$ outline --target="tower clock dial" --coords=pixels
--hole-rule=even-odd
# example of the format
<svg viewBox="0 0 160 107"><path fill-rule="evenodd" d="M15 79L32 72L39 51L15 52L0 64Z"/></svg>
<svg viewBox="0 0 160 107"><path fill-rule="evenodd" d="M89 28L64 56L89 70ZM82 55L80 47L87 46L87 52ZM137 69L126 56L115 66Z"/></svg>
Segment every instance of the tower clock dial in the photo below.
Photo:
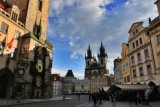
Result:
<svg viewBox="0 0 160 107"><path fill-rule="evenodd" d="M39 87L42 85L42 80L40 76L37 76L36 79L36 86Z"/></svg>
<svg viewBox="0 0 160 107"><path fill-rule="evenodd" d="M43 70L43 62L40 60L38 60L37 63L36 68L39 73L41 73Z"/></svg>

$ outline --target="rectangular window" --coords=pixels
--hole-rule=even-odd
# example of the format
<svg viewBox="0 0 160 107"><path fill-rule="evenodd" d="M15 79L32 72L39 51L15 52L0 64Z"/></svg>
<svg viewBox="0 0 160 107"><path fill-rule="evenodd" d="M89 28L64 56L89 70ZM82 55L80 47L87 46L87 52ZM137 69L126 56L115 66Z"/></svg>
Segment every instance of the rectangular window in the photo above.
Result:
<svg viewBox="0 0 160 107"><path fill-rule="evenodd" d="M148 74L152 74L152 70L151 65L147 65L147 70Z"/></svg>
<svg viewBox="0 0 160 107"><path fill-rule="evenodd" d="M138 41L137 39L136 41L136 47L138 47L139 46Z"/></svg>
<svg viewBox="0 0 160 107"><path fill-rule="evenodd" d="M144 75L143 70L143 68L139 68L140 77L141 76L143 76Z"/></svg>
<svg viewBox="0 0 160 107"><path fill-rule="evenodd" d="M126 64L126 70L129 66L128 61Z"/></svg>
<svg viewBox="0 0 160 107"><path fill-rule="evenodd" d="M1 28L1 32L5 33L6 35L8 31L8 24L7 24L3 22L2 23Z"/></svg>
<svg viewBox="0 0 160 107"><path fill-rule="evenodd" d="M137 60L140 61L141 61L141 56L139 52L137 55Z"/></svg>
<svg viewBox="0 0 160 107"><path fill-rule="evenodd" d="M139 39L140 44L142 44L142 38Z"/></svg>
<svg viewBox="0 0 160 107"><path fill-rule="evenodd" d="M132 64L135 63L134 58L134 56L131 57L131 62Z"/></svg>
<svg viewBox="0 0 160 107"><path fill-rule="evenodd" d="M38 7L39 11L43 10L42 9L42 2L43 1L39 0Z"/></svg>
<svg viewBox="0 0 160 107"><path fill-rule="evenodd" d="M135 31L133 31L133 35L135 35Z"/></svg>
<svg viewBox="0 0 160 107"><path fill-rule="evenodd" d="M126 77L124 77L124 83L126 83Z"/></svg>
<svg viewBox="0 0 160 107"><path fill-rule="evenodd" d="M136 35L138 33L138 29L136 29Z"/></svg>
<svg viewBox="0 0 160 107"><path fill-rule="evenodd" d="M18 14L17 14L14 12L13 11L11 19L16 22L17 20Z"/></svg>
<svg viewBox="0 0 160 107"><path fill-rule="evenodd" d="M148 58L149 57L149 53L148 49L146 49L144 50L145 58Z"/></svg>
<svg viewBox="0 0 160 107"><path fill-rule="evenodd" d="M133 43L132 42L133 50L135 48L135 44Z"/></svg>
<svg viewBox="0 0 160 107"><path fill-rule="evenodd" d="M160 35L157 35L157 43L160 44Z"/></svg>
<svg viewBox="0 0 160 107"><path fill-rule="evenodd" d="M133 72L133 76L135 79L136 75L136 70L131 71Z"/></svg>
<svg viewBox="0 0 160 107"><path fill-rule="evenodd" d="M130 82L130 76L128 74L127 78L127 82Z"/></svg>

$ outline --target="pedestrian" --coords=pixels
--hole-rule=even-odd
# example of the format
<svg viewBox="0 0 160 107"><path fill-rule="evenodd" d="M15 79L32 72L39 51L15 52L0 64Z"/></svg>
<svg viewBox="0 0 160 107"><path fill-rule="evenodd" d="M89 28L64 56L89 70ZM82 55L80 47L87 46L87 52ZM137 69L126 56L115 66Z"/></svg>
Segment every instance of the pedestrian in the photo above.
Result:
<svg viewBox="0 0 160 107"><path fill-rule="evenodd" d="M95 97L97 97L95 91L92 95L92 98L94 102L94 106L96 106L97 102L97 98Z"/></svg>
<svg viewBox="0 0 160 107"><path fill-rule="evenodd" d="M80 100L80 94L78 94L78 103Z"/></svg>
<svg viewBox="0 0 160 107"><path fill-rule="evenodd" d="M149 105L149 95L146 91L145 93L145 101L146 103L144 104Z"/></svg>

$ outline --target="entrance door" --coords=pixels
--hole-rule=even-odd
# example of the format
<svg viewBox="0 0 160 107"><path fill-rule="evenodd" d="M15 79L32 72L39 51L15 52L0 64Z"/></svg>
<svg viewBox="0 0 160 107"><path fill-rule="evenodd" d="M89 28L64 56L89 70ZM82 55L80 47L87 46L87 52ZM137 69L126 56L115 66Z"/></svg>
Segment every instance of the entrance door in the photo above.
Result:
<svg viewBox="0 0 160 107"><path fill-rule="evenodd" d="M5 98L6 97L7 87L8 83L8 79L9 79L7 74L6 73L0 76L0 98Z"/></svg>

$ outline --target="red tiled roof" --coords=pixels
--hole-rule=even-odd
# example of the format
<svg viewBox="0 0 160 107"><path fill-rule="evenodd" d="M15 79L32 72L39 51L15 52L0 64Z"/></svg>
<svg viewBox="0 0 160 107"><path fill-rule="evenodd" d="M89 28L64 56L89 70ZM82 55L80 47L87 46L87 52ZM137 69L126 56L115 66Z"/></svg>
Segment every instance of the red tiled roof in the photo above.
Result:
<svg viewBox="0 0 160 107"><path fill-rule="evenodd" d="M51 74L51 80L54 81L61 81L61 76L57 74Z"/></svg>

